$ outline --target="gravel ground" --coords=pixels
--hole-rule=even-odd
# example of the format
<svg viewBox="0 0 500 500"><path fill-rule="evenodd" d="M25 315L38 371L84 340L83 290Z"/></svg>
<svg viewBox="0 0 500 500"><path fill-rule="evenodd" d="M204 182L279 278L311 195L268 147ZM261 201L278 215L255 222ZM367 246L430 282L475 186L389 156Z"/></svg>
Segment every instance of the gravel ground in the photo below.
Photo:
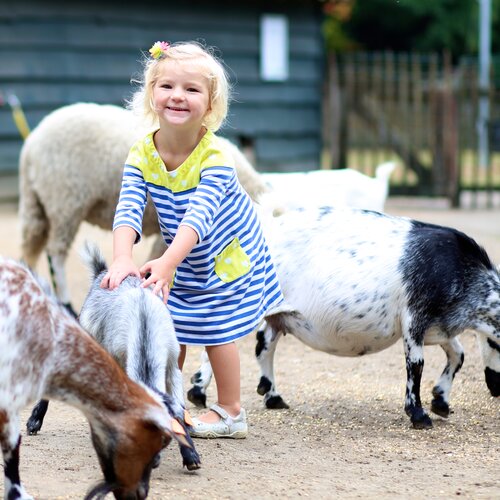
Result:
<svg viewBox="0 0 500 500"><path fill-rule="evenodd" d="M161 465L152 475L150 498L204 499L297 498L301 497L334 498L500 498L500 401L490 396L485 385L478 351L473 334L464 334L461 338L467 353L465 363L455 382L451 398L452 414L448 420L434 416L434 429L420 432L411 428L403 409L405 374L403 350L400 342L383 352L358 359L340 358L311 350L290 336L283 338L277 349L276 372L278 387L292 409L276 411L266 410L255 390L259 375L257 364L253 358L254 338L240 340L242 368L242 399L249 415L250 431L247 440L195 441L204 465L195 474L182 471L179 452L173 447L166 449ZM80 412L59 403L52 403L39 436L23 436L21 474L28 491L38 499L82 498L88 487L101 476L89 438L88 425ZM500 262L500 211L463 211L449 210L444 203L423 203L402 199L389 199L386 212L456 227L476 238L496 262ZM76 251L86 238L98 241L107 257L111 256L111 233L83 224L69 258L67 272L75 306L81 305L89 281ZM0 207L1 242L0 253L17 258L19 254L17 206L3 203ZM431 399L431 389L444 365L444 355L439 347L426 347L422 391L423 403L428 409ZM200 349L189 350L185 375L185 387L189 389L189 377L198 365ZM136 252L137 262L143 262L152 241L145 241ZM46 262L40 262L39 273L47 276ZM28 407L22 414L23 428L30 411ZM214 387L209 388L209 400L214 401Z"/></svg>

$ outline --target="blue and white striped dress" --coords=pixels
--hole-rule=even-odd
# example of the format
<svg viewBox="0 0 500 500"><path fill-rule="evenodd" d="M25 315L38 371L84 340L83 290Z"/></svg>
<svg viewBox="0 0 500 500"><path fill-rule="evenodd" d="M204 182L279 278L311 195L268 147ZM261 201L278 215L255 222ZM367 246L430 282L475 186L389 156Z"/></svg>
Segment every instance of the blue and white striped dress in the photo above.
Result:
<svg viewBox="0 0 500 500"><path fill-rule="evenodd" d="M142 219L148 192L155 204L161 231L166 243L171 243L180 225L187 225L198 233L198 242L184 261L178 266L168 300L168 306L172 316L179 342L183 344L214 345L227 343L253 332L265 316L280 311L283 305L283 297L257 215L251 200L238 181L231 155L226 153L214 134L208 130L197 146L183 164L173 171L168 172L154 145L152 133L136 143L131 149L125 164L120 196L115 215L113 229L123 226L130 226L137 232L139 241L142 230Z"/></svg>

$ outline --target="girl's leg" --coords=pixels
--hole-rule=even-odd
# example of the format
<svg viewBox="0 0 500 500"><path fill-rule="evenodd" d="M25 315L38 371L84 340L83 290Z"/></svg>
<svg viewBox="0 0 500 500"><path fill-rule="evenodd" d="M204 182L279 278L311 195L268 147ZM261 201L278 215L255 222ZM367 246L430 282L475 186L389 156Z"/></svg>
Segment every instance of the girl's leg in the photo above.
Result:
<svg viewBox="0 0 500 500"><path fill-rule="evenodd" d="M217 403L228 412L228 414L235 417L239 415L241 409L240 402L240 363L238 346L233 342L227 344L212 346L207 346L206 350L212 367L217 387ZM210 410L209 412L199 417L200 421L208 423L216 422L221 419L218 414Z"/></svg>
<svg viewBox="0 0 500 500"><path fill-rule="evenodd" d="M180 370L182 371L186 356L186 345L180 344L180 352L178 360L178 365Z"/></svg>

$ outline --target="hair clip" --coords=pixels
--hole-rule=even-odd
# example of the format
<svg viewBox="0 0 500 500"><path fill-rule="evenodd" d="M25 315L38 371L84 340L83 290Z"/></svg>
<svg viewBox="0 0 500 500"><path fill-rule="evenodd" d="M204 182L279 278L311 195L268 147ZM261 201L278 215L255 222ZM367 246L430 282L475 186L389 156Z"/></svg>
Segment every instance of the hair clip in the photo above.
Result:
<svg viewBox="0 0 500 500"><path fill-rule="evenodd" d="M158 60L165 56L166 52L170 46L171 45L167 42L163 41L158 41L153 44L153 45L149 50L149 52L152 58Z"/></svg>

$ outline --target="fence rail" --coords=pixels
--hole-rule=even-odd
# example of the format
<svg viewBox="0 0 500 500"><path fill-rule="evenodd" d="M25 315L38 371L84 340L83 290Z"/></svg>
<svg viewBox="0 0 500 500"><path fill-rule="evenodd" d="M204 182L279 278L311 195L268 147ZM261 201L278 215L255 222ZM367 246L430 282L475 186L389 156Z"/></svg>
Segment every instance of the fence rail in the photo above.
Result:
<svg viewBox="0 0 500 500"><path fill-rule="evenodd" d="M397 159L398 167L391 180L391 193L448 197L454 207L464 203L491 206L500 198L500 93L492 77L492 88L487 98L490 107L489 138L490 152L486 166L480 166L478 155L477 123L480 94L478 87L477 64L471 57L452 62L449 54L405 54L385 52L381 53L358 53L341 57L331 56L329 60L325 107L324 140L327 152L325 162L329 168L352 167L372 176L375 166L383 161Z"/></svg>

